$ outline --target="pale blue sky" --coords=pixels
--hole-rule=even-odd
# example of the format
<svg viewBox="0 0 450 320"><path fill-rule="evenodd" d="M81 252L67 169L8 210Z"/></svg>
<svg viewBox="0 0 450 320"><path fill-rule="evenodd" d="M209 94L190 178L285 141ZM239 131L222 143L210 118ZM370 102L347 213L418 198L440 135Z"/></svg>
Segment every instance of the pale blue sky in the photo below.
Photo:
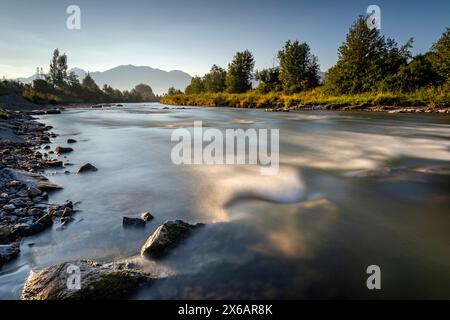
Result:
<svg viewBox="0 0 450 320"><path fill-rule="evenodd" d="M248 49L254 53L258 68L270 67L274 64L276 53L287 39L295 39L308 42L314 54L318 56L321 67L324 71L334 64L337 58L337 49L344 39L350 25L359 14L365 14L368 5L375 4L381 6L382 20L382 33L404 43L410 36L415 38L414 53L425 52L450 24L450 0L409 1L307 0L288 1L284 0L225 0L161 0L155 1L57 0L0 0L0 75L10 78L32 75L38 65L47 69L53 49L57 47L68 54L69 67L78 67L91 71L102 71L123 64L145 65L166 70L180 69L191 74L205 74L214 63L226 67L236 51ZM74 31L66 29L66 7L72 3L81 6L82 29Z"/></svg>

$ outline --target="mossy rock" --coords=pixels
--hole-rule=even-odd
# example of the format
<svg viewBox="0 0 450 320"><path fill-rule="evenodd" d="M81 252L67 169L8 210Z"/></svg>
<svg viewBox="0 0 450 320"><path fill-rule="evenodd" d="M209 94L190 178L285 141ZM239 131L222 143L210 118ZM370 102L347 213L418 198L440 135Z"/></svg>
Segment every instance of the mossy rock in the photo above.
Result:
<svg viewBox="0 0 450 320"><path fill-rule="evenodd" d="M195 229L204 225L200 224L192 225L180 220L174 221L169 221L158 227L156 231L150 236L141 249L141 256L149 258L158 258L166 254L169 250L178 244Z"/></svg>
<svg viewBox="0 0 450 320"><path fill-rule="evenodd" d="M67 262L47 268L37 272L31 271L22 292L22 299L27 300L107 300L126 299L138 288L154 279L148 274L144 272L136 270L115 268L113 264L104 265L88 260L76 260L78 261ZM75 275L74 270L79 270L80 287L72 289L68 286Z"/></svg>

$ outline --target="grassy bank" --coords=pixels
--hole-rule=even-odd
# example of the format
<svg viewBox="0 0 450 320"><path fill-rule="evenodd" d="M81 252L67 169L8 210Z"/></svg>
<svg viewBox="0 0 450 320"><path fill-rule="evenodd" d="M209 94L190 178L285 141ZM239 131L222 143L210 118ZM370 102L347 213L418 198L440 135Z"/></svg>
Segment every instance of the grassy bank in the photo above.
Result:
<svg viewBox="0 0 450 320"><path fill-rule="evenodd" d="M317 106L332 110L341 109L352 109L381 106L398 107L431 106L429 107L450 105L450 93L448 88L428 88L419 90L413 93L404 94L387 92L379 93L364 93L352 95L333 95L325 93L321 88L317 88L309 91L291 95L286 95L282 93L271 93L263 94L256 91L252 91L241 94L217 93L208 93L188 95L184 94L170 96L166 96L161 99L161 103L170 105L197 106L204 106L213 107L220 106L242 108L305 108Z"/></svg>

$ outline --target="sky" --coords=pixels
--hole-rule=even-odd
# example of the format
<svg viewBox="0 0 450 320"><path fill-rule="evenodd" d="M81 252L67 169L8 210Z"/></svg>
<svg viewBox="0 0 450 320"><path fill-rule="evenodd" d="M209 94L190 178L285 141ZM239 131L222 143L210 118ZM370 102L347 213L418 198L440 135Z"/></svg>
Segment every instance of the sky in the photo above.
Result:
<svg viewBox="0 0 450 320"><path fill-rule="evenodd" d="M131 64L139 66L148 66L164 70L181 70L193 75L204 75L214 63L226 68L236 52L248 49L254 54L257 69L276 66L276 55L286 40L306 41L319 59L321 70L325 71L337 61L337 50L344 40L349 27L358 15L365 14L369 5L378 5L381 10L381 33L402 44L414 36L414 53L421 53L428 50L450 24L450 0L409 1L317 0L225 0L129 0L125 1L87 0L0 0L0 77L13 78L33 75L37 66L47 70L53 49L58 48L68 55L69 67L78 67L88 71L103 71L121 65ZM81 8L81 30L70 30L66 27L67 7L74 4Z"/></svg>

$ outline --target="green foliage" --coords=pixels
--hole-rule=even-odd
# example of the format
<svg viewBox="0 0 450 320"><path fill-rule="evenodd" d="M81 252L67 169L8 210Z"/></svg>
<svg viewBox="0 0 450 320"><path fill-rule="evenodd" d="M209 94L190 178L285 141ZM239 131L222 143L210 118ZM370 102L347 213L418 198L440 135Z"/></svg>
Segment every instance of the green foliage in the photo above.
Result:
<svg viewBox="0 0 450 320"><path fill-rule="evenodd" d="M223 92L226 88L226 71L216 65L213 65L209 73L205 74L203 78L196 76L191 79L191 83L186 87L185 92L187 94L197 94L205 92Z"/></svg>
<svg viewBox="0 0 450 320"><path fill-rule="evenodd" d="M280 79L280 67L273 67L275 68L264 69L256 72L255 78L259 83L257 90L263 93L276 92L281 90L282 86Z"/></svg>
<svg viewBox="0 0 450 320"><path fill-rule="evenodd" d="M237 52L232 62L228 66L228 71L226 77L226 81L227 91L230 93L243 93L252 88L251 83L253 76L253 71L255 63L252 53L247 50L242 52Z"/></svg>
<svg viewBox="0 0 450 320"><path fill-rule="evenodd" d="M196 76L191 79L191 83L187 86L185 90L186 94L198 94L204 92L205 92L205 88L204 83L202 78L198 76Z"/></svg>
<svg viewBox="0 0 450 320"><path fill-rule="evenodd" d="M170 87L168 90L167 95L171 96L174 95L182 95L183 93L182 91L173 87Z"/></svg>
<svg viewBox="0 0 450 320"><path fill-rule="evenodd" d="M317 57L311 54L309 45L305 43L287 41L282 50L279 51L278 56L280 63L280 73L279 77L283 87L283 90L288 93L294 93L313 88L319 84L319 66Z"/></svg>
<svg viewBox="0 0 450 320"><path fill-rule="evenodd" d="M227 72L222 68L216 65L213 65L209 73L206 74L203 79L204 86L204 90L207 92L214 93L221 92L225 91L226 87L226 78Z"/></svg>
<svg viewBox="0 0 450 320"><path fill-rule="evenodd" d="M158 101L158 99L154 93L152 89L149 85L143 84L138 84L134 89L135 92L138 96L140 101Z"/></svg>
<svg viewBox="0 0 450 320"><path fill-rule="evenodd" d="M59 49L55 49L53 53L53 57L50 63L49 74L49 82L53 84L55 86L60 86L64 85L64 84L67 79L67 71L68 67L67 62L67 58L66 54L60 55Z"/></svg>
<svg viewBox="0 0 450 320"><path fill-rule="evenodd" d="M381 89L388 90L393 90L403 92L411 92L417 90L422 87L431 86L440 78L434 70L430 61L426 55L418 55L408 64L401 65L396 74L387 76L380 86Z"/></svg>
<svg viewBox="0 0 450 320"><path fill-rule="evenodd" d="M428 57L435 71L441 78L441 80L450 83L450 28L446 28L446 32L443 33L441 37L433 46Z"/></svg>
<svg viewBox="0 0 450 320"><path fill-rule="evenodd" d="M338 51L338 59L337 64L328 71L326 77L325 85L328 90L335 93L355 93L366 92L376 90L378 85L387 77L394 74L399 70L400 66L405 65L410 57L409 49L413 40L409 40L405 46L398 48L396 43L391 39L386 40L377 29L368 29L364 16L360 16L353 24L350 29L345 41Z"/></svg>

